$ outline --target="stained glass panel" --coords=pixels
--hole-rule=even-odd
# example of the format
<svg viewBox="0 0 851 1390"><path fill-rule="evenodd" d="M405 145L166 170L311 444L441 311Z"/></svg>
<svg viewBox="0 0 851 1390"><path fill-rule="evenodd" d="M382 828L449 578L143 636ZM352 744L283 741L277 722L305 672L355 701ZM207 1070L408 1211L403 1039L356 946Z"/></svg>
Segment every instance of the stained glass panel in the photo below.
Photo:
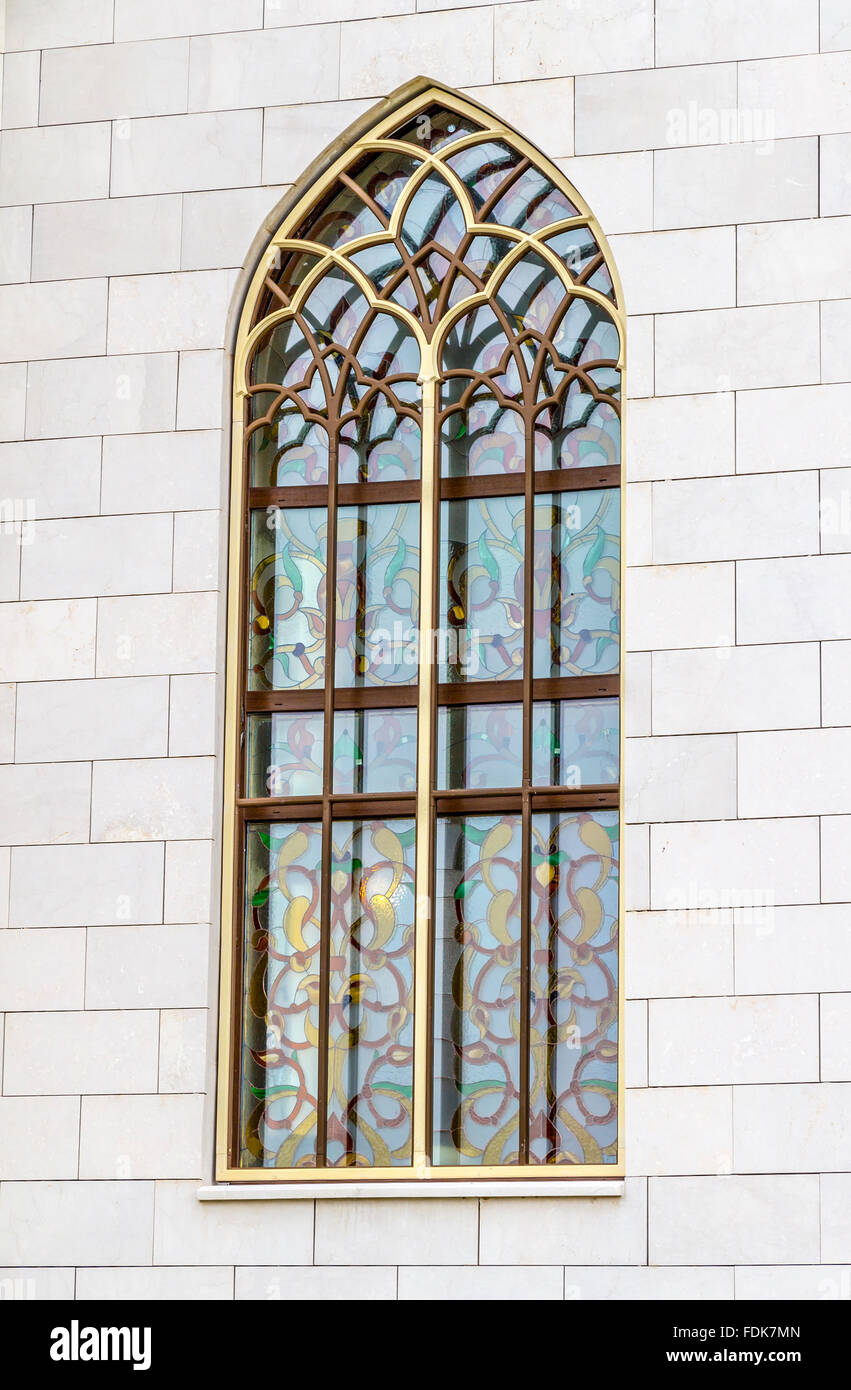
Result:
<svg viewBox="0 0 851 1390"><path fill-rule="evenodd" d="M589 786L617 785L619 765L619 702L615 699L591 700L567 700L533 703L532 782L539 786L564 786L576 789Z"/></svg>
<svg viewBox="0 0 851 1390"><path fill-rule="evenodd" d="M417 676L417 641L419 562L419 505L412 502L339 508L337 526L336 615L335 633L336 649L335 679L339 687L367 685L416 683Z"/></svg>
<svg viewBox="0 0 851 1390"><path fill-rule="evenodd" d="M331 870L327 1159L329 1166L380 1166L409 1165L411 1161L411 1126L413 1095L413 1016L414 866L415 824L412 818L382 822L361 820L334 822Z"/></svg>
<svg viewBox="0 0 851 1390"><path fill-rule="evenodd" d="M316 1165L316 1125L318 1086L319 970L321 862L321 827L318 823L288 824L251 822L246 829L245 882L244 1013L242 1095L243 1164L287 1168Z"/></svg>
<svg viewBox="0 0 851 1390"><path fill-rule="evenodd" d="M522 833L519 815L438 818L436 840L433 1162L448 1165L516 1164L519 1150L520 916Z"/></svg>
<svg viewBox="0 0 851 1390"><path fill-rule="evenodd" d="M322 794L323 744L323 718L320 712L251 714L246 722L246 795L252 798L318 796Z"/></svg>
<svg viewBox="0 0 851 1390"><path fill-rule="evenodd" d="M618 670L620 598L620 490L589 490L537 496L534 511L534 676L544 677L610 673Z"/></svg>
<svg viewBox="0 0 851 1390"><path fill-rule="evenodd" d="M324 676L327 539L327 514L324 508L272 508L251 513L249 644L249 690L311 688L322 684Z"/></svg>
<svg viewBox="0 0 851 1390"><path fill-rule="evenodd" d="M440 570L440 628L445 637L439 661L439 681L519 679L523 668L523 602L524 502L523 497L497 497L462 501L444 501L441 505Z"/></svg>
<svg viewBox="0 0 851 1390"><path fill-rule="evenodd" d="M615 1162L617 1156L618 880L618 820L616 812L551 813L532 815L532 960L530 1017L530 1161L534 1163L595 1164Z"/></svg>
<svg viewBox="0 0 851 1390"><path fill-rule="evenodd" d="M452 411L444 420L441 432L441 472L444 477L459 477L489 475L505 473L522 475L525 468L526 434L521 415L509 408L503 408L491 395L481 392L464 407Z"/></svg>
<svg viewBox="0 0 851 1390"><path fill-rule="evenodd" d="M412 792L416 789L417 739L417 713L415 709L376 709L368 710L336 711L334 721L334 745L333 788L337 793L376 793Z"/></svg>
<svg viewBox="0 0 851 1390"><path fill-rule="evenodd" d="M492 706L478 705L462 705L438 708L437 733L437 786L441 789L490 789L519 787L522 781L523 763L523 712L521 703L501 703Z"/></svg>

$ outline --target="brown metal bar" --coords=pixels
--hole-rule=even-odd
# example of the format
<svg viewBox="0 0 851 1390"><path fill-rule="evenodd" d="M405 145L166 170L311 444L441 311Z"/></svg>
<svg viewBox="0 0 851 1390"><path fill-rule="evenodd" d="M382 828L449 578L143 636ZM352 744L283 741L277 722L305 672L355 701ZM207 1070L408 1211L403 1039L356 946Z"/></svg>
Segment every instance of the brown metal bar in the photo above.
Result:
<svg viewBox="0 0 851 1390"><path fill-rule="evenodd" d="M618 697L620 689L620 676L616 675L532 678L532 701L546 701ZM505 703L520 703L523 698L523 680L441 683L437 689L437 702L439 706Z"/></svg>
<svg viewBox="0 0 851 1390"><path fill-rule="evenodd" d="M397 687L336 687L334 702L335 710L415 708L417 701L417 686L401 686ZM324 705L324 695L321 686L306 690L252 691L246 694L246 713L321 711Z"/></svg>
<svg viewBox="0 0 851 1390"><path fill-rule="evenodd" d="M620 486L621 478L620 468L616 465L609 466L550 470L539 470L531 475L534 494L568 491L579 491ZM443 478L440 483L441 497L446 500L511 495L520 495L521 481L517 475L500 474L457 478Z"/></svg>
<svg viewBox="0 0 851 1390"><path fill-rule="evenodd" d="M420 496L420 485L418 480L396 480L397 481L337 484L337 502L339 506L418 501ZM323 485L296 485L284 487L251 488L249 495L249 507L254 509L326 506L328 499L328 488Z"/></svg>

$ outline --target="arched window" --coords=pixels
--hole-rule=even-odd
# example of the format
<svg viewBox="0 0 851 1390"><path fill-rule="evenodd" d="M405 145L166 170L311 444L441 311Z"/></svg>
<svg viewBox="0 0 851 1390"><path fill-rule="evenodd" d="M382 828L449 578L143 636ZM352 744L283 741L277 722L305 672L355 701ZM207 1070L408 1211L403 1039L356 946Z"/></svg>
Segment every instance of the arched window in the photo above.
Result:
<svg viewBox="0 0 851 1390"><path fill-rule="evenodd" d="M360 1179L620 1175L618 866L619 776L620 411L624 321L614 268L589 210L554 165L479 105L422 81L395 98L293 202L256 271L236 345L225 820L223 984L218 1177L233 1179Z"/></svg>

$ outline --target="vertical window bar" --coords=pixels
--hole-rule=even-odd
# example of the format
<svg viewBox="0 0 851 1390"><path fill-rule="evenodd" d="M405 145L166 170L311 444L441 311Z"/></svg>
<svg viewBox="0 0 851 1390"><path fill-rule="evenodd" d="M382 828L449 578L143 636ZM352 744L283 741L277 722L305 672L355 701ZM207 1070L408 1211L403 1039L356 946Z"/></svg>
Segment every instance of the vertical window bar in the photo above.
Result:
<svg viewBox="0 0 851 1390"><path fill-rule="evenodd" d="M321 1168L327 1165L328 1062L330 939L331 865L332 827L330 794L333 786L333 751L336 594L337 478L338 430L336 421L329 421L329 446L326 585L326 630L323 708L323 751L322 869L321 874L319 1018L316 1165Z"/></svg>
<svg viewBox="0 0 851 1390"><path fill-rule="evenodd" d="M529 1163L530 1147L530 1102L531 866L532 696L534 617L534 438L531 411L526 416L524 491L525 502L524 551L523 732L521 904L519 1012L520 1018L519 1113L519 1164Z"/></svg>

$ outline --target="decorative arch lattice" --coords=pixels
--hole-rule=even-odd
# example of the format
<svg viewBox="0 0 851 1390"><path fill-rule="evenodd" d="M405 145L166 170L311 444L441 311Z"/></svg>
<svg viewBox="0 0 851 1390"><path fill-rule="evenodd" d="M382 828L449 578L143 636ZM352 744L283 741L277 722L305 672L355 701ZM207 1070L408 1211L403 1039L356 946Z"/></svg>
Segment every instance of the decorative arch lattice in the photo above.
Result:
<svg viewBox="0 0 851 1390"><path fill-rule="evenodd" d="M619 806L620 438L623 318L613 266L590 212L559 172L530 145L475 104L422 81L391 101L294 203L255 273L237 339L227 749L234 791L225 810L225 887L234 904L234 933L224 932L218 1174L232 1178L370 1178L620 1174L618 851Z"/></svg>

